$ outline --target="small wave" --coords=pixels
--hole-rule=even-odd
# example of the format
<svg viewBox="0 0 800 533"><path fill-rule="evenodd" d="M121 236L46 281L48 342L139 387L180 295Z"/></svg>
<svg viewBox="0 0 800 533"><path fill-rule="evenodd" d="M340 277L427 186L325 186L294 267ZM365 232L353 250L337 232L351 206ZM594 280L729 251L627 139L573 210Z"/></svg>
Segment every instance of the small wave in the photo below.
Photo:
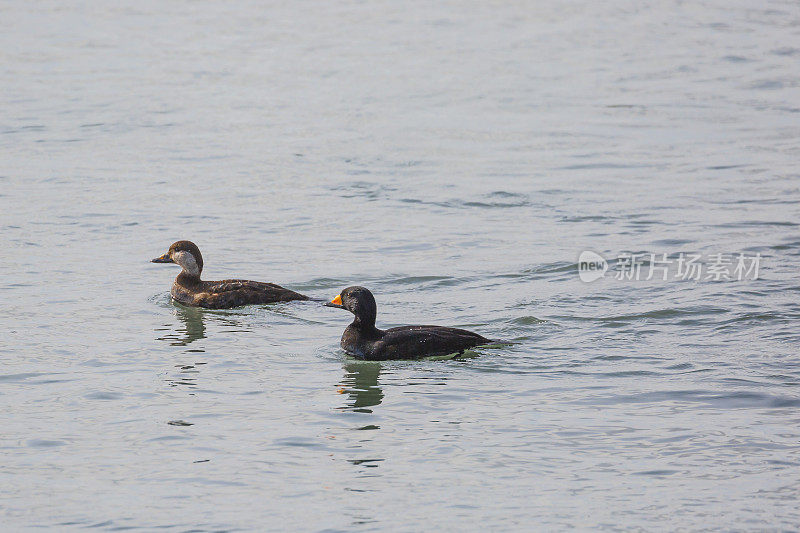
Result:
<svg viewBox="0 0 800 533"><path fill-rule="evenodd" d="M646 168L651 168L656 165L644 164L633 164L611 163L592 163L590 164L579 164L556 167L555 170L582 170L623 169Z"/></svg>
<svg viewBox="0 0 800 533"><path fill-rule="evenodd" d="M17 374L0 375L0 382L18 382L27 380L31 378L48 375L51 375L47 373L19 373Z"/></svg>
<svg viewBox="0 0 800 533"><path fill-rule="evenodd" d="M447 200L426 200L410 197L400 199L400 202L404 203L426 205L451 209L478 208L507 208L530 207L534 205L526 194L515 193L506 191L493 191L482 198L474 199L464 199L454 198Z"/></svg>
<svg viewBox="0 0 800 533"><path fill-rule="evenodd" d="M764 227L795 227L800 226L798 223L789 221L742 221L740 222L735 222L719 224L715 225L716 228L741 228Z"/></svg>
<svg viewBox="0 0 800 533"><path fill-rule="evenodd" d="M676 474L680 472L679 470L653 470L649 471L634 472L633 475L639 475L648 476L661 477L668 476Z"/></svg>
<svg viewBox="0 0 800 533"><path fill-rule="evenodd" d="M653 244L660 246L681 246L693 243L694 241L686 239L663 239L659 240L653 241Z"/></svg>
<svg viewBox="0 0 800 533"><path fill-rule="evenodd" d="M389 283L395 284L410 285L428 282L432 282L450 280L454 278L447 276L439 276L431 275L429 276L415 276L403 277L395 279L389 281Z"/></svg>
<svg viewBox="0 0 800 533"><path fill-rule="evenodd" d="M676 364L665 367L666 370L688 370L693 368L693 365L689 363L678 363L680 364Z"/></svg>
<svg viewBox="0 0 800 533"><path fill-rule="evenodd" d="M772 54L782 56L792 56L800 54L800 49L791 47L782 47L771 51Z"/></svg>
<svg viewBox="0 0 800 533"><path fill-rule="evenodd" d="M698 306L691 308L670 308L658 309L637 313L594 317L580 316L575 315L569 316L564 315L554 317L562 319L604 323L608 322L619 323L627 323L649 319L666 319L691 316L717 315L730 312L728 309L708 306Z"/></svg>
<svg viewBox="0 0 800 533"><path fill-rule="evenodd" d="M693 390L675 390L673 391L665 391L645 392L636 394L604 396L584 399L576 401L575 403L600 405L635 404L684 403L702 403L711 407L725 409L795 407L800 405L800 398L791 396L780 396L748 391L724 392Z"/></svg>
<svg viewBox="0 0 800 533"><path fill-rule="evenodd" d="M385 198L389 198L393 192L397 191L396 187L375 182L361 181L351 181L353 182L343 183L330 187L330 190L338 193L342 198L364 198L368 200L375 200Z"/></svg>
<svg viewBox="0 0 800 533"><path fill-rule="evenodd" d="M577 216L571 215L573 216L562 216L560 220L563 222L609 222L618 220L618 217L599 215L595 215Z"/></svg>
<svg viewBox="0 0 800 533"><path fill-rule="evenodd" d="M724 321L718 324L716 329L719 330L726 329L734 325L738 325L744 323L783 322L793 320L797 320L798 316L792 316L777 312L767 311L769 312L752 312L742 313L734 317Z"/></svg>
<svg viewBox="0 0 800 533"><path fill-rule="evenodd" d="M294 284L294 288L300 292L317 290L338 289L342 288L352 283L352 280L337 278L315 278L306 282L303 282Z"/></svg>
<svg viewBox="0 0 800 533"><path fill-rule="evenodd" d="M524 326L531 325L535 325L545 323L548 321L532 316L524 316L513 319L508 322L511 324Z"/></svg>

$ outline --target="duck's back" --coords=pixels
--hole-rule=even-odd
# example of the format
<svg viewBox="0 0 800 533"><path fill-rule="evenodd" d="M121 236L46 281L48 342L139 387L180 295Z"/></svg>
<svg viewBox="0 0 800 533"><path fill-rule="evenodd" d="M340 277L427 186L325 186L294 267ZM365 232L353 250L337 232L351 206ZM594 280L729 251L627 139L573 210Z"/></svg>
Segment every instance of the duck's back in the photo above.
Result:
<svg viewBox="0 0 800 533"><path fill-rule="evenodd" d="M222 309L254 304L262 304L298 300L308 300L307 296L301 294L272 283L261 282L246 280L224 280L220 281L204 281L191 285L184 285L176 281L172 290L172 296L183 304L213 309Z"/></svg>
<svg viewBox="0 0 800 533"><path fill-rule="evenodd" d="M372 342L365 352L366 358L378 360L393 359L410 359L459 353L469 348L492 342L476 333L461 329L441 326L419 325L397 327L386 330L379 340Z"/></svg>

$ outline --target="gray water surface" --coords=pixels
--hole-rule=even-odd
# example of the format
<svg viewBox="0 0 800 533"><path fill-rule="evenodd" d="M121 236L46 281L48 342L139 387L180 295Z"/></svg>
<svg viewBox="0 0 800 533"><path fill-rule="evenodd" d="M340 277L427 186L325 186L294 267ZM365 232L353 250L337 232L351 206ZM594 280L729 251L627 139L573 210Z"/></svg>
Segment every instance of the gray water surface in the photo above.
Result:
<svg viewBox="0 0 800 533"><path fill-rule="evenodd" d="M633 2L231 2L4 2L0 17L0 528L200 531L317 530L794 530L800 523L800 332L800 174L800 9L796 2L664 2L650 8ZM358 362L345 356L337 342L351 315L309 301L212 312L175 306L168 297L175 267L148 263L177 239L192 239L204 251L206 280L236 277L272 281L322 300L355 283L370 287L377 297L379 327L426 322L463 327L517 344L477 350L459 361ZM762 254L759 278L740 281L579 280L576 259L586 249L612 260L622 253Z"/></svg>

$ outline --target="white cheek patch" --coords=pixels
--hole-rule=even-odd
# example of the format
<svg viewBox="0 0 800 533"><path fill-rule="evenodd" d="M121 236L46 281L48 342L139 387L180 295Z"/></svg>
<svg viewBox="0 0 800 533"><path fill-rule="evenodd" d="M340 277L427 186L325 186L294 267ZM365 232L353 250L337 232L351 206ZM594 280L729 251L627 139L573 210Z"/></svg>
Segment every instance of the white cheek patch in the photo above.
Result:
<svg viewBox="0 0 800 533"><path fill-rule="evenodd" d="M174 262L182 267L184 271L191 275L196 276L200 276L200 270L193 255L190 253L183 251L173 253L172 258Z"/></svg>

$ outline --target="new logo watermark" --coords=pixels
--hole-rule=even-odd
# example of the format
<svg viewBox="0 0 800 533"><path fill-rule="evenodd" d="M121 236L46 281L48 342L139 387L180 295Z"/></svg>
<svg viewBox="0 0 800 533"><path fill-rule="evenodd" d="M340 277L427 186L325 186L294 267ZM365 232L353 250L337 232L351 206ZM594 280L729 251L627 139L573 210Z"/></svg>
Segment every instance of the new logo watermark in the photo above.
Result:
<svg viewBox="0 0 800 533"><path fill-rule="evenodd" d="M582 251L579 257L578 270L581 281L588 282L592 282L605 276L605 274L609 267L607 261L601 256L595 252L591 251Z"/></svg>
<svg viewBox="0 0 800 533"><path fill-rule="evenodd" d="M606 277L606 272L611 269L615 280L646 281L656 279L662 280L731 281L754 280L758 279L761 261L760 252L754 255L717 253L706 255L682 252L676 255L649 253L634 254L630 253L619 254L613 261L613 269L600 254L592 251L582 251L578 261L578 271L580 279L585 282L591 282Z"/></svg>

